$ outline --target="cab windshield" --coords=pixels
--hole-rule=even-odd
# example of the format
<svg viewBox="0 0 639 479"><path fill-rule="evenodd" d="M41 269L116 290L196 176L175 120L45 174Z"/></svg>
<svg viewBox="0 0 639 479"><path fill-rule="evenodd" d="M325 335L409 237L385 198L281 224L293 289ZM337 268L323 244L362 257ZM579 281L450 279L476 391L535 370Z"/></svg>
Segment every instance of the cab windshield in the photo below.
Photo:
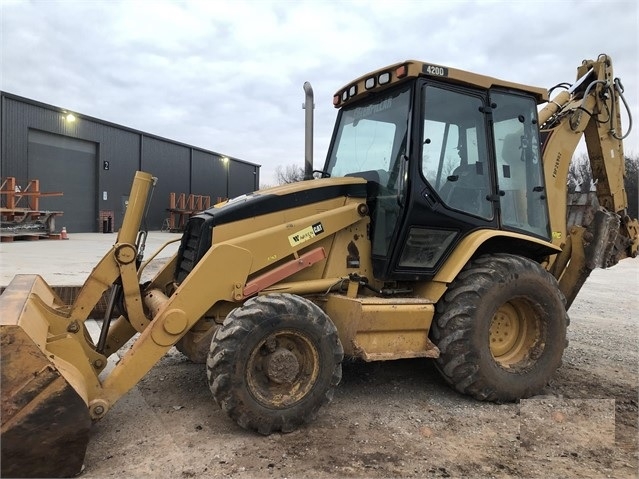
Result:
<svg viewBox="0 0 639 479"><path fill-rule="evenodd" d="M357 176L369 180L368 201L371 212L373 226L371 235L373 256L384 256L388 253L399 216L400 208L398 198L402 161L407 155L407 144L411 91L409 85L375 97L368 102L341 109L333 143L329 153L326 172L332 177Z"/></svg>
<svg viewBox="0 0 639 479"><path fill-rule="evenodd" d="M326 172L332 177L361 176L376 182L392 191L396 191L399 160L406 152L406 148L410 102L410 89L406 87L376 97L369 102L343 108L340 113L334 141L329 151Z"/></svg>

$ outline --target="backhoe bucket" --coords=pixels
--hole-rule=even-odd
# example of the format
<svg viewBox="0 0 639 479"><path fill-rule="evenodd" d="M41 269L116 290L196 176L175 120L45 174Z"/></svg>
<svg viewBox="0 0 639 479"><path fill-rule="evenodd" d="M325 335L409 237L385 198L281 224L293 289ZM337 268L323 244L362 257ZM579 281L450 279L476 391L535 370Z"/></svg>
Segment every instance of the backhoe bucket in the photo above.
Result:
<svg viewBox="0 0 639 479"><path fill-rule="evenodd" d="M15 278L0 297L1 417L1 477L71 477L80 474L88 442L91 422L86 403L53 362L54 355L46 351L49 329L48 321L42 310L64 307L62 302L38 275L20 275Z"/></svg>

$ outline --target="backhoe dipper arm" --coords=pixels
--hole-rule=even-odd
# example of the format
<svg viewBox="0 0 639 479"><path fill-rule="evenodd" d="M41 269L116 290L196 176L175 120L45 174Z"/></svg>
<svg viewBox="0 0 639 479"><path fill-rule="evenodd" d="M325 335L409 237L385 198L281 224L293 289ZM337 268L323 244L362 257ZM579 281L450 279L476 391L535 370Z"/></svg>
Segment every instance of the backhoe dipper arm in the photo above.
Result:
<svg viewBox="0 0 639 479"><path fill-rule="evenodd" d="M620 98L626 106L620 79L614 78L611 58L601 54L596 61L586 60L578 69L576 83L552 99L539 113L543 143L543 156L553 241L564 250L551 262L550 270L560 283L560 287L570 305L592 269L599 267L605 268L613 265L623 258L636 256L639 243L639 223L628 216L627 209L628 203L624 185L625 163L623 140L630 131L622 132L620 109ZM569 167L574 151L584 136L594 180L599 207L585 224L571 225L567 219L567 182Z"/></svg>

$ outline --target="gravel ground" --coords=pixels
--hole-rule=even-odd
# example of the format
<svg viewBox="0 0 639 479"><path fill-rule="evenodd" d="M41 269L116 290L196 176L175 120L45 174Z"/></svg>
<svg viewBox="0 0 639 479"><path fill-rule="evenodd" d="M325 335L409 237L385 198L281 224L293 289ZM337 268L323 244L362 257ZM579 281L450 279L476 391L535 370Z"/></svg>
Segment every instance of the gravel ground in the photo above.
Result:
<svg viewBox="0 0 639 479"><path fill-rule="evenodd" d="M317 420L295 432L264 437L240 429L214 403L206 382L204 366L191 363L173 348L102 420L94 425L82 478L132 477L185 478L195 477L286 478L488 477L639 478L637 444L639 377L639 322L637 292L639 284L639 260L626 260L613 268L594 271L569 312L572 321L563 365L542 395L513 404L482 403L455 393L443 383L430 360L406 360L376 363L345 362L343 378L332 403L320 411Z"/></svg>

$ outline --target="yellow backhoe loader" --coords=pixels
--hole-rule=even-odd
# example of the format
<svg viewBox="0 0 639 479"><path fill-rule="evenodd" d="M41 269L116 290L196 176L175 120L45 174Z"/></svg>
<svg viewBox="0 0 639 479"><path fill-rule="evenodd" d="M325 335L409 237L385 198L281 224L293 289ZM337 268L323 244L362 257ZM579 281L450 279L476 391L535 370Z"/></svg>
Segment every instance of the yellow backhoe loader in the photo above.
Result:
<svg viewBox="0 0 639 479"><path fill-rule="evenodd" d="M456 390L484 401L512 401L539 393L559 367L566 343L567 309L593 268L610 266L637 253L639 224L627 216L620 107L625 104L622 83L614 76L610 57L602 55L578 67L576 83L558 85L559 93L549 100L550 91L419 61L405 61L362 76L338 91L332 100L339 113L325 164L315 179L263 190L226 201L189 219L176 254L149 283L140 284L145 236L139 229L148 196L155 180L150 173L137 172L123 225L112 248L96 266L72 305L66 305L38 275L17 275L1 296L2 476L71 476L80 472L92 422L103 417L174 345L196 362L204 362L214 400L239 426L265 434L291 431L314 418L320 407L330 401L340 378L344 355L368 361L432 357L444 378ZM598 203L574 225L567 207L567 177L571 156L584 136L596 184ZM90 337L85 321L104 293L110 298L99 338ZM113 369L105 369L108 358L134 338Z"/></svg>

